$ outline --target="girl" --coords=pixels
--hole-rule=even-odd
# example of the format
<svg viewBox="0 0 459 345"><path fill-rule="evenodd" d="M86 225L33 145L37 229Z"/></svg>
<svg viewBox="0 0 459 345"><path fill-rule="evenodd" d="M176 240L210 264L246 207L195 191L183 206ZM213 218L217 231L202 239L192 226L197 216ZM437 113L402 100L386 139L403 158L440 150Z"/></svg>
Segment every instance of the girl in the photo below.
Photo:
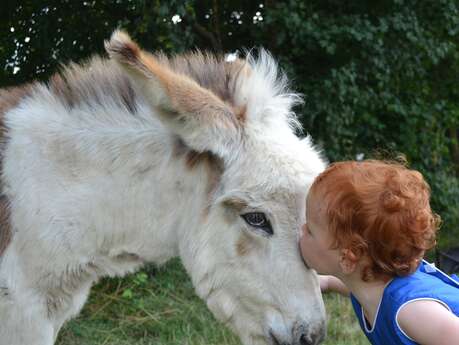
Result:
<svg viewBox="0 0 459 345"><path fill-rule="evenodd" d="M349 295L361 328L371 343L376 345L407 344L439 345L459 344L459 282L422 260L425 251L433 247L440 220L431 210L429 203L430 189L420 173L398 164L379 161L343 162L333 164L317 177L308 194L306 210L307 223L303 226L300 244L302 254L306 264L320 273L322 291L330 290Z"/></svg>

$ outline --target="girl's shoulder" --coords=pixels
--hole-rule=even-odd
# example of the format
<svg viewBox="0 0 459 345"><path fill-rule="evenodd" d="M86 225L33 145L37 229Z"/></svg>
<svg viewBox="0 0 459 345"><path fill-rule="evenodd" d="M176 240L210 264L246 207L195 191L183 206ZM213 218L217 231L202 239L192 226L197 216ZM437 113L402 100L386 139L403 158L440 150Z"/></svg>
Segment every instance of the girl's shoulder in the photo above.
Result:
<svg viewBox="0 0 459 345"><path fill-rule="evenodd" d="M413 274L403 277L397 277L387 286L385 291L386 307L397 313L404 304L418 300L431 300L436 301L448 307L454 314L459 315L459 281L443 272L433 265L423 261L418 268Z"/></svg>
<svg viewBox="0 0 459 345"><path fill-rule="evenodd" d="M396 315L396 325L399 331L407 338L415 343L426 344L450 344L451 339L459 339L459 318L455 316L451 309L447 304L440 300L422 299L410 301L402 306L398 311Z"/></svg>

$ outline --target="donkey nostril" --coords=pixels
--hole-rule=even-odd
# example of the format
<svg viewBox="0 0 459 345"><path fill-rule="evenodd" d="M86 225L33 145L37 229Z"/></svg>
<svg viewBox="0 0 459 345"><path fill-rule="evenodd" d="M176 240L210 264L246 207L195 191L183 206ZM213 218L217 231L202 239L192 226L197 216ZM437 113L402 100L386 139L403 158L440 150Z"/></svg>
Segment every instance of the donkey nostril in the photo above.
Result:
<svg viewBox="0 0 459 345"><path fill-rule="evenodd" d="M298 323L293 334L294 345L317 345L322 343L325 337L326 333L325 323L320 322L309 327L304 323Z"/></svg>
<svg viewBox="0 0 459 345"><path fill-rule="evenodd" d="M316 343L311 340L304 334L302 334L300 338L300 340L299 344L302 345L313 345Z"/></svg>

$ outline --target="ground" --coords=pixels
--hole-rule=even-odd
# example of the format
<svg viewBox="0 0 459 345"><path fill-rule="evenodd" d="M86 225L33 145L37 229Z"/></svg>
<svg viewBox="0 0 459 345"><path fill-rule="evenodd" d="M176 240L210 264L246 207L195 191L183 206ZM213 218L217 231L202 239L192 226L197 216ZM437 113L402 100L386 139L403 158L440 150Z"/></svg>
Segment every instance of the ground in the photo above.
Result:
<svg viewBox="0 0 459 345"><path fill-rule="evenodd" d="M67 323L58 336L57 345L241 345L237 337L216 321L201 300L195 295L190 281L178 260L174 260L160 269L150 266L138 273L121 279L104 279L93 290L89 300L79 317ZM335 294L326 294L325 299L329 319L327 340L324 345L369 345L362 333L353 314L349 300Z"/></svg>

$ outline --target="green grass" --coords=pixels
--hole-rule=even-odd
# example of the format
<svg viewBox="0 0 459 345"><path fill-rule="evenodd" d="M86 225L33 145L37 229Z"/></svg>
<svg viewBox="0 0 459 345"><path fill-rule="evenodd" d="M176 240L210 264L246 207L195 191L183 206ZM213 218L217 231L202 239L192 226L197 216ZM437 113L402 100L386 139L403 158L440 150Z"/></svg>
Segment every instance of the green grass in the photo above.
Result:
<svg viewBox="0 0 459 345"><path fill-rule="evenodd" d="M327 338L324 344L329 345L366 345L370 344L362 332L352 309L350 299L337 294L328 294L324 296L328 319Z"/></svg>
<svg viewBox="0 0 459 345"><path fill-rule="evenodd" d="M215 320L202 301L195 295L190 281L177 259L160 269L149 267L141 272L122 279L105 279L93 288L90 298L82 312L77 318L67 323L60 332L57 342L58 345L198 345L241 345L237 337ZM368 344L360 330L353 314L348 299L332 294L325 296L329 321L326 345L355 345Z"/></svg>

